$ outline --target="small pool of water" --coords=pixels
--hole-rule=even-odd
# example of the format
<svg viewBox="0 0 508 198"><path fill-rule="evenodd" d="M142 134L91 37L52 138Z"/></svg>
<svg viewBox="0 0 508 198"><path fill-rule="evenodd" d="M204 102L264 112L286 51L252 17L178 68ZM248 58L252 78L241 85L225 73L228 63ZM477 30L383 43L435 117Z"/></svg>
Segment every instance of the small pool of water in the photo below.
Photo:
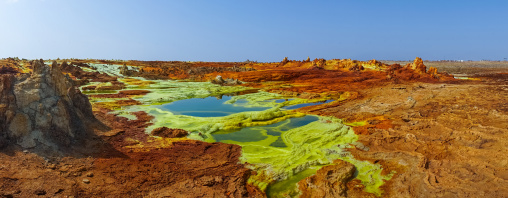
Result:
<svg viewBox="0 0 508 198"><path fill-rule="evenodd" d="M221 97L193 98L191 99L181 100L166 104L160 106L161 109L166 110L178 115L185 115L197 117L219 117L226 116L231 114L243 112L248 111L262 111L270 108L268 107L249 107L238 105L247 102L241 100L237 101L235 106L235 103L231 104L225 104L226 101L230 100L232 96L223 96Z"/></svg>
<svg viewBox="0 0 508 198"><path fill-rule="evenodd" d="M277 103L281 103L287 101L291 101L295 99L291 98L288 98L286 99L270 99L266 101L270 102L275 101Z"/></svg>
<svg viewBox="0 0 508 198"><path fill-rule="evenodd" d="M284 109L291 110L298 109L298 108L310 106L315 105L323 104L332 102L335 100L327 100L323 102L310 103L306 103L300 104L284 107Z"/></svg>
<svg viewBox="0 0 508 198"><path fill-rule="evenodd" d="M281 181L273 184L268 187L266 191L267 197L297 197L298 193L296 184L300 181L306 178L315 174L319 168L323 167L321 166L315 166L317 167L312 167L296 174L292 177L286 180Z"/></svg>
<svg viewBox="0 0 508 198"><path fill-rule="evenodd" d="M282 133L291 129L299 127L304 126L310 123L319 120L317 116L308 115L303 117L297 118L293 118L282 121L274 124L263 126L246 127L239 130L229 131L219 131L212 134L212 136L216 141L221 142L227 142L231 141L240 142L252 142L252 144L256 144L256 142L260 142L261 144L268 144L273 147L287 147L283 141L281 137ZM260 141L270 138L269 142L261 142Z"/></svg>

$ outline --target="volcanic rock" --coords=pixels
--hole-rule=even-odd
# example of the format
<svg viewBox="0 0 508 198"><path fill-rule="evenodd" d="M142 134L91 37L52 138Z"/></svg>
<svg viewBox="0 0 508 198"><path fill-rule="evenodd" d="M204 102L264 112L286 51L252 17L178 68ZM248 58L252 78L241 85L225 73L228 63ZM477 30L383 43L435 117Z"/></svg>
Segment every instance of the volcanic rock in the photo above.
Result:
<svg viewBox="0 0 508 198"><path fill-rule="evenodd" d="M151 134L155 136L157 136L169 138L178 138L187 136L188 132L182 129L172 129L165 127L162 127L152 130Z"/></svg>
<svg viewBox="0 0 508 198"><path fill-rule="evenodd" d="M313 66L317 67L322 68L326 65L326 60L321 58L319 59L316 58L316 59L311 62L313 62Z"/></svg>
<svg viewBox="0 0 508 198"><path fill-rule="evenodd" d="M429 74L436 78L437 78L439 74L438 73L437 68L433 67L430 67L428 71L426 72Z"/></svg>
<svg viewBox="0 0 508 198"><path fill-rule="evenodd" d="M288 58L286 57L285 56L281 63L284 65L285 64L289 62Z"/></svg>
<svg viewBox="0 0 508 198"><path fill-rule="evenodd" d="M227 86L235 85L239 85L243 83L237 79L229 79L231 78L223 79L219 74L215 79L211 80L211 83L215 84L224 85L229 85Z"/></svg>
<svg viewBox="0 0 508 198"><path fill-rule="evenodd" d="M50 150L56 150L65 151L64 147L69 147L75 144L85 137L87 137L86 122L94 120L92 109L87 97L81 93L77 87L73 86L73 82L68 75L62 75L61 66L54 62L51 67L44 64L42 60L37 60L32 62L33 72L30 74L0 74L0 142L16 144L25 149L34 148L53 148Z"/></svg>
<svg viewBox="0 0 508 198"><path fill-rule="evenodd" d="M412 69L421 73L426 73L426 66L424 64L422 59L418 57L417 56L412 64L408 64L408 66Z"/></svg>
<svg viewBox="0 0 508 198"><path fill-rule="evenodd" d="M349 71L359 71L364 70L364 67L355 63L354 65L353 63L353 66L349 68Z"/></svg>
<svg viewBox="0 0 508 198"><path fill-rule="evenodd" d="M216 78L211 81L212 83L217 84L224 84L225 82L223 78L219 75L217 76L216 77Z"/></svg>
<svg viewBox="0 0 508 198"><path fill-rule="evenodd" d="M306 178L302 180L298 183L301 193L301 197L346 197L346 192L347 190L346 183L353 178L354 173L356 169L351 163L344 161L340 160L336 160L335 164L323 167L324 168L319 169L315 175Z"/></svg>
<svg viewBox="0 0 508 198"><path fill-rule="evenodd" d="M124 75L125 76L131 76L133 75L133 71L131 70L129 70L129 69L126 65L125 63L120 69L120 74Z"/></svg>

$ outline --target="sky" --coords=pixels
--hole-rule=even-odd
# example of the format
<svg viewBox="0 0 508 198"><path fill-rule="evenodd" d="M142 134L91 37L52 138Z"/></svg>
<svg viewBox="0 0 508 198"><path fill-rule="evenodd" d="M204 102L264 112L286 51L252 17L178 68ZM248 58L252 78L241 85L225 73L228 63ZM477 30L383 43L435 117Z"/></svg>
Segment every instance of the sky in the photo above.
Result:
<svg viewBox="0 0 508 198"><path fill-rule="evenodd" d="M508 1L434 0L388 0L314 1L258 0L254 1L166 0L135 1L131 0L0 0L0 58L15 57L31 59L82 58L137 60L218 61L246 61L275 62L287 57L291 60L303 60L307 58L343 59L348 58L359 60L411 60L418 56L426 60L503 60L508 57Z"/></svg>

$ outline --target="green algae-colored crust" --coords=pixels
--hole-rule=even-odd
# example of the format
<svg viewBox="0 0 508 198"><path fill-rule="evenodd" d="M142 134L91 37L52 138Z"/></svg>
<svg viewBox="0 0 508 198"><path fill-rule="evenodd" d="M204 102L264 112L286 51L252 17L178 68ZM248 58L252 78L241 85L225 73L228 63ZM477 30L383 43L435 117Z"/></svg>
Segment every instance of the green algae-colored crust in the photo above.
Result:
<svg viewBox="0 0 508 198"><path fill-rule="evenodd" d="M251 168L257 171L258 175L252 176L249 180L250 183L255 185L264 190L266 189L269 197L278 197L284 195L295 195L297 190L295 184L302 179L313 174L321 167L325 165L331 164L334 159L341 159L349 162L357 167L358 173L357 179L361 180L366 187L367 192L380 196L382 192L379 188L384 182L384 180L389 180L392 175L381 175L382 169L380 165L354 159L344 148L349 148L351 143L355 143L358 139L358 137L351 128L343 124L341 120L333 117L320 117L319 121L312 122L304 126L298 127L285 132L281 136L284 142L287 147L274 147L269 145L277 139L271 137L255 142L240 142L228 140L222 142L241 145L243 150L242 161L252 164Z"/></svg>
<svg viewBox="0 0 508 198"><path fill-rule="evenodd" d="M275 148L265 144L245 143L237 143L243 147L244 153L242 159L253 164L269 164L273 177L274 180L283 180L313 165L324 164L329 164L334 159L328 158L328 153L338 152L341 150L337 145L350 143L356 141L357 137L351 129L344 125L339 121L333 118L321 118L321 119L304 126L292 129L283 133L281 136L284 142L288 146L285 148Z"/></svg>
<svg viewBox="0 0 508 198"><path fill-rule="evenodd" d="M155 80L155 83L143 87L146 89L148 89L152 92L147 94L141 99L144 104L148 104L155 105L167 103L179 100L194 98L205 98L211 96L218 96L222 95L231 94L238 92L247 90L252 88L243 87L239 86L223 86L217 85L207 82L193 82L171 81Z"/></svg>
<svg viewBox="0 0 508 198"><path fill-rule="evenodd" d="M235 96L225 103L245 106L248 107L271 107L275 106L282 107L295 105L307 103L314 103L323 102L330 99L325 97L321 98L312 99L292 98L288 98L278 94L260 91L260 92L254 94L250 94ZM278 99L288 99L285 101L279 102L275 101ZM237 103L241 100L246 100L246 103Z"/></svg>
<svg viewBox="0 0 508 198"><path fill-rule="evenodd" d="M257 93L241 95L232 97L231 99L225 102L225 103L230 104L241 106L250 107L272 107L279 106L281 105L274 100L275 99L280 99L284 98L282 96L278 94L261 91ZM247 102L241 102L242 100Z"/></svg>
<svg viewBox="0 0 508 198"><path fill-rule="evenodd" d="M267 140L256 142L227 142L237 144L242 146L243 152L242 161L252 164L258 174L250 179L251 183L258 185L261 189L265 189L267 185L275 181L281 181L286 180L285 185L290 185L295 189L295 184L300 180L293 178L298 176L300 172L304 171L307 175L311 175L315 173L319 167L330 164L339 157L339 154L344 152L343 148L347 147L349 143L355 142L358 138L348 126L343 125L341 120L331 117L320 117L319 121L312 122L306 125L288 130L281 135L282 138L287 147L280 148L269 146L271 142ZM280 194L282 189L287 190L278 185L273 185L267 189L270 196L276 196ZM346 145L342 148L338 145Z"/></svg>
<svg viewBox="0 0 508 198"><path fill-rule="evenodd" d="M100 72L101 73L105 73L111 76L117 76L122 77L124 76L120 73L120 69L123 65L106 64L88 63L88 65L96 71ZM129 70L139 70L139 67L127 66Z"/></svg>
<svg viewBox="0 0 508 198"><path fill-rule="evenodd" d="M393 172L387 175L381 175L382 167L378 164L373 164L367 161L362 161L355 159L351 156L341 157L342 160L347 161L355 165L358 173L359 174L355 177L363 182L362 183L365 187L365 191L371 193L375 194L377 196L381 196L383 192L379 187L384 184L384 180L390 180L395 172Z"/></svg>
<svg viewBox="0 0 508 198"><path fill-rule="evenodd" d="M119 92L116 90L86 90L81 92L84 94L114 94Z"/></svg>
<svg viewBox="0 0 508 198"><path fill-rule="evenodd" d="M120 78L117 80L125 84L127 89L143 89L147 88L152 84L156 84L156 82L148 80L143 79L145 78L137 77L132 77L128 78Z"/></svg>
<svg viewBox="0 0 508 198"><path fill-rule="evenodd" d="M262 111L251 111L238 113L223 117L197 117L182 115L176 115L171 112L162 110L158 108L150 106L135 106L126 108L129 111L145 111L155 117L153 123L153 125L147 128L147 132L159 127L165 126L171 128L178 128L186 130L190 132L189 138L211 142L215 141L211 135L211 133L221 130L233 130L247 127L269 125L291 118L304 116L305 114L289 111L283 111L276 107Z"/></svg>

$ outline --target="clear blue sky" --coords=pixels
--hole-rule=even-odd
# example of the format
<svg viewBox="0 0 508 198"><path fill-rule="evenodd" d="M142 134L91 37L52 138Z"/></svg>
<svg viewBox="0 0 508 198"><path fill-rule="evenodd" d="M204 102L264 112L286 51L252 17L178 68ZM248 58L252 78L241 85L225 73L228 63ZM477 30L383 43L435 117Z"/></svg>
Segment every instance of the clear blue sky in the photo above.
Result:
<svg viewBox="0 0 508 198"><path fill-rule="evenodd" d="M400 60L408 60L418 56L428 60L450 59L477 60L482 59L501 60L508 57L508 1L426 0L285 1L279 0L236 1L186 0L171 1L91 0L0 0L0 57L41 58L89 58L112 59L213 61L243 61L247 59L268 62L282 60L286 55L290 59L322 58L329 59L336 58Z"/></svg>

